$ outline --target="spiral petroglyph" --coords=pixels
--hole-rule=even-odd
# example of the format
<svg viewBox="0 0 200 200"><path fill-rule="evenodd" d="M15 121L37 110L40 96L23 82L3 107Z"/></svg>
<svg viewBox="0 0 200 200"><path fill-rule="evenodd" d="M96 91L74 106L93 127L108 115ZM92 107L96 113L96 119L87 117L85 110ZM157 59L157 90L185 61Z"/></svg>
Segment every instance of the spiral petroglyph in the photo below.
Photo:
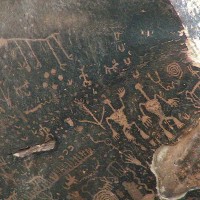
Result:
<svg viewBox="0 0 200 200"><path fill-rule="evenodd" d="M93 200L118 200L118 197L110 191L108 190L103 190L99 191L94 197Z"/></svg>
<svg viewBox="0 0 200 200"><path fill-rule="evenodd" d="M170 76L179 78L180 80L181 76L182 78L183 72L179 64L175 62L172 63L167 66L167 72Z"/></svg>

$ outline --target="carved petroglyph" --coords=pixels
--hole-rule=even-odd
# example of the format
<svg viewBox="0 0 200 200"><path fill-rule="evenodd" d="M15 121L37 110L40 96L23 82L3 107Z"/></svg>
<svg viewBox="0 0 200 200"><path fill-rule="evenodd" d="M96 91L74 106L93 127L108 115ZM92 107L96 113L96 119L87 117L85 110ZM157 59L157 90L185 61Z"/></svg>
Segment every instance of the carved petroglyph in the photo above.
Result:
<svg viewBox="0 0 200 200"><path fill-rule="evenodd" d="M69 153L70 152L74 151L74 146L70 145L64 150L63 150L62 154L63 153L66 157Z"/></svg>
<svg viewBox="0 0 200 200"><path fill-rule="evenodd" d="M22 65L20 62L20 66L23 68L24 68L29 72L31 72L31 66L30 66L26 57L23 51L22 50L22 49L16 40L13 40L19 50L21 54L24 59L24 61Z"/></svg>
<svg viewBox="0 0 200 200"><path fill-rule="evenodd" d="M66 189L70 189L71 186L79 182L77 180L75 177L76 176L71 176L70 174L68 175L67 175L65 184L64 188Z"/></svg>
<svg viewBox="0 0 200 200"><path fill-rule="evenodd" d="M17 171L16 169L12 171L11 171L9 166L6 165L0 168L0 177L2 177L2 178L7 185L10 184L10 183L15 185L16 187L17 183L15 177L15 173L16 175Z"/></svg>
<svg viewBox="0 0 200 200"><path fill-rule="evenodd" d="M114 162L110 162L106 169L109 173L111 175L114 177L122 177L125 173L125 168L124 170L123 166L122 166L116 161L112 161Z"/></svg>
<svg viewBox="0 0 200 200"><path fill-rule="evenodd" d="M127 191L131 197L132 199L137 200L141 200L143 196L139 189L138 190L138 186L133 182L128 182L126 181L122 183L122 184Z"/></svg>
<svg viewBox="0 0 200 200"><path fill-rule="evenodd" d="M7 39L3 38L0 39L0 46L5 46L11 42L15 42L14 43L18 49L24 60L23 64L19 64L23 67L21 68L25 68L28 72L31 72L31 68L32 69L29 63L28 59L25 54L20 45L20 42L25 42L31 52L32 56L35 60L36 61L36 65L35 68L38 69L42 67L41 61L39 59L35 51L32 47L32 44L36 42L42 42L47 44L57 62L62 70L65 70L65 68L67 64L62 62L59 57L57 52L55 50L51 43L51 40L53 40L57 45L60 49L65 57L69 60L73 60L73 56L72 54L68 54L64 48L60 40L58 39L59 33L54 33L45 38L32 39L30 38L11 38Z"/></svg>
<svg viewBox="0 0 200 200"><path fill-rule="evenodd" d="M117 41L121 40L120 39L120 36L124 33L119 32L115 32L114 34L116 42Z"/></svg>
<svg viewBox="0 0 200 200"><path fill-rule="evenodd" d="M194 106L198 105L199 87L195 86L199 80L199 71L188 63L185 57L185 51L184 38L178 38L176 31L180 26L171 22L180 21L172 18L173 12L156 12L159 7L165 7L166 1L151 1L150 5L139 1L134 3L121 1L112 10L110 2L96 0L83 2L79 0L68 1L64 0L52 0L48 3L37 0L23 2L22 6L14 3L8 7L9 2L4 2L9 10L17 17L21 15L18 20L14 20L12 16L6 17L8 23L13 20L13 27L16 31L7 33L2 20L2 36L14 37L9 39L0 38L1 69L0 92L0 151L3 156L0 160L0 199L21 200L57 200L61 199L82 200L92 199L97 200L128 200L132 199L151 200L156 199L155 189L155 178L149 169L149 164L155 149L163 143L171 143L175 140L168 141L165 137L178 139L183 122L187 125L194 121L195 113L199 108ZM83 15L90 15L87 22L83 28L76 23ZM142 85L146 94L145 99L134 86L137 82ZM54 149L47 148L49 140L57 140ZM125 9L125 12L117 20L113 17ZM57 4L62 6L59 12L53 13ZM62 20L70 22L69 26L63 26ZM22 7L24 12L17 12L17 7ZM183 171L185 175L188 169L184 166ZM152 13L157 13L154 20ZM44 16L45 26L41 20ZM35 11L39 8L40 14ZM55 28L54 23L60 26ZM28 3L33 7L29 9ZM0 17L3 19L4 11ZM20 21L20 27L16 25ZM168 30L173 26L174 30ZM31 29L33 22L35 26ZM179 175L182 179L186 177ZM5 13L10 13L5 9Z"/></svg>
<svg viewBox="0 0 200 200"><path fill-rule="evenodd" d="M31 186L31 192L30 190L25 192L23 195L23 198L33 200L40 195L43 195L43 192L47 190L48 189L50 189L51 185L51 183L46 179L42 176L38 175L37 175L33 177L29 180L28 180L26 184L30 186Z"/></svg>
<svg viewBox="0 0 200 200"><path fill-rule="evenodd" d="M9 197L4 200L18 200L16 191L13 191L9 196Z"/></svg>
<svg viewBox="0 0 200 200"><path fill-rule="evenodd" d="M150 79L151 81L161 86L164 90L168 91L174 89L176 84L173 80L170 85L165 86L162 82L160 76L156 70L155 72L155 76L156 74L157 79L153 78L151 74L149 73L147 73L147 75Z"/></svg>
<svg viewBox="0 0 200 200"><path fill-rule="evenodd" d="M43 176L38 175L33 177L29 180L28 180L26 184L31 186L31 191L29 190L24 193L23 194L23 198L29 199L32 200L43 195L43 193L47 191L49 189L62 177L68 175L67 179L70 179L70 184L76 180L68 174L82 164L90 157L94 154L93 153L92 149L88 148L85 149L80 151L75 154L72 158L68 159L67 159L62 163L60 165L56 166L56 168L52 170L48 178L49 179L45 179Z"/></svg>
<svg viewBox="0 0 200 200"><path fill-rule="evenodd" d="M144 93L143 87L141 84L137 83L135 86L136 89L140 91L143 96L145 97L146 101L145 103L139 103L139 107L142 114L141 120L143 124L147 127L148 127L152 126L152 122L149 116L148 116L144 113L143 106L144 106L147 111L151 113L157 115L155 116L159 117L159 125L162 129L167 137L170 139L174 138L174 135L170 132L163 126L163 122L165 122L167 123L169 128L173 129L173 128L168 122L172 120L178 128L182 128L184 124L176 118L172 116L166 116L163 111L162 108L162 107L158 99L160 99L172 107L176 107L178 104L178 100L177 98L165 100L164 98L159 95L155 94L153 99L150 99L145 92Z"/></svg>
<svg viewBox="0 0 200 200"><path fill-rule="evenodd" d="M125 105L122 98L123 98L125 94L125 90L124 88L120 88L118 91L118 93L119 99L122 105L121 108L117 109L115 109L112 105L111 101L109 99L105 99L104 102L106 104L111 108L113 113L108 117L106 117L106 121L110 128L112 132L112 137L116 140L118 140L120 136L119 137L119 133L117 133L110 122L111 121L113 121L123 127L122 128L122 129L125 136L129 141L134 141L135 143L135 138L131 133L131 129L133 125L137 128L141 135L146 139L148 138L148 135L142 130L139 127L135 122L136 121L131 121L133 122L129 123L127 117L124 112L125 106Z"/></svg>
<svg viewBox="0 0 200 200"><path fill-rule="evenodd" d="M95 116L86 105L85 105L83 100L76 100L74 101L80 108L80 110L81 108L84 112L92 117L94 121L84 120L80 120L78 121L85 123L83 122L88 123L94 124L99 126L103 129L105 130L105 128L102 124L103 118L105 113L105 109L103 106L102 116L101 114L101 118L99 121Z"/></svg>
<svg viewBox="0 0 200 200"><path fill-rule="evenodd" d="M125 44L121 43L117 45L117 49L121 52L124 52L125 50Z"/></svg>
<svg viewBox="0 0 200 200"><path fill-rule="evenodd" d="M138 79L140 75L139 71L137 69L135 72L134 71L132 75L134 79Z"/></svg>
<svg viewBox="0 0 200 200"><path fill-rule="evenodd" d="M74 125L74 124L73 120L69 117L64 120L69 126L73 127Z"/></svg>
<svg viewBox="0 0 200 200"><path fill-rule="evenodd" d="M57 181L57 178L54 180L53 176L51 175L56 175L56 177L59 177L66 175L82 164L90 157L93 155L93 150L89 148L87 148L78 152L70 158L65 160L62 164L56 167L52 172L50 176L51 176L51 180L53 181Z"/></svg>
<svg viewBox="0 0 200 200"><path fill-rule="evenodd" d="M119 64L120 63L116 63L118 62L114 59L112 61L112 67L108 67L107 65L104 65L106 75L107 74L112 74L112 72L117 72Z"/></svg>
<svg viewBox="0 0 200 200"><path fill-rule="evenodd" d="M106 199L113 200L120 200L118 198L112 191L108 190L101 190L96 194L95 195L93 198L93 200L101 200L105 199L106 200Z"/></svg>
<svg viewBox="0 0 200 200"><path fill-rule="evenodd" d="M129 57L123 59L125 65L129 66L132 62L131 63L131 58Z"/></svg>
<svg viewBox="0 0 200 200"><path fill-rule="evenodd" d="M45 105L51 103L51 99L50 101L46 101L43 103L38 104L37 106L28 110L24 111L24 114L28 115L35 112L39 110Z"/></svg>
<svg viewBox="0 0 200 200"><path fill-rule="evenodd" d="M14 86L15 91L18 96L31 96L31 92L26 90L29 88L29 84L31 84L26 80L25 80L23 85L19 86L18 87Z"/></svg>
<svg viewBox="0 0 200 200"><path fill-rule="evenodd" d="M81 84L85 87L91 86L92 85L92 81L88 80L88 74L87 74L84 72L85 68L85 66L82 66L79 70L81 71L81 75L78 77L81 79L83 79L83 84Z"/></svg>
<svg viewBox="0 0 200 200"><path fill-rule="evenodd" d="M170 75L168 76L176 77L180 79L182 78L183 72L179 64L175 62L172 63L167 66L167 70L166 68L168 74Z"/></svg>
<svg viewBox="0 0 200 200"><path fill-rule="evenodd" d="M135 156L130 153L132 152L127 153L129 152L126 152L125 159L125 163L135 164L136 165L141 166L145 168L145 167Z"/></svg>
<svg viewBox="0 0 200 200"><path fill-rule="evenodd" d="M192 102L194 107L198 109L196 112L196 113L200 112L200 81L198 81L194 86L191 91L188 91L187 89L186 94L186 98L191 102Z"/></svg>
<svg viewBox="0 0 200 200"><path fill-rule="evenodd" d="M193 76L198 78L199 80L200 78L200 71L193 69L194 68L190 65L187 67L190 72L192 75Z"/></svg>

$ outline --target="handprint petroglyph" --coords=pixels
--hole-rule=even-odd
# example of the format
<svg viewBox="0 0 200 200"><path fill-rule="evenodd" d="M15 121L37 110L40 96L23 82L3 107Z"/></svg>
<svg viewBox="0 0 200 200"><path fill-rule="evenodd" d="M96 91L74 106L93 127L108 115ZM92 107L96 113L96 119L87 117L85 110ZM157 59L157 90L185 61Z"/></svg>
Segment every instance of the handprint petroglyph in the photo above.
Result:
<svg viewBox="0 0 200 200"><path fill-rule="evenodd" d="M116 140L120 138L119 133L117 133L110 122L111 121L113 121L118 124L122 127L122 130L126 138L130 141L135 141L135 137L131 134L131 129L133 125L137 128L141 135L142 135L147 139L148 137L140 127L133 121L130 123L129 123L126 115L124 111L125 107L125 105L122 98L123 98L125 94L125 90L124 88L120 88L117 93L119 97L119 99L122 105L119 109L115 109L112 104L110 100L109 99L105 99L104 102L106 104L110 107L113 112L109 117L106 117L106 121L112 131L112 137Z"/></svg>
<svg viewBox="0 0 200 200"><path fill-rule="evenodd" d="M136 89L140 91L143 96L145 97L146 101L145 103L140 103L139 106L140 110L142 114L142 118L141 116L140 118L142 122L146 127L150 127L152 126L152 122L151 118L144 113L143 106L149 112L156 115L158 118L159 116L159 125L162 129L167 137L170 139L174 138L174 135L164 127L163 123L166 122L169 127L169 128L173 129L173 128L169 123L169 121L173 121L178 128L182 128L184 125L183 123L176 118L172 116L166 116L159 101L159 99L160 99L172 107L177 107L178 105L178 99L176 98L166 100L161 96L157 94L155 94L153 99L150 99L145 92L144 93L143 86L139 83L138 82L135 86Z"/></svg>

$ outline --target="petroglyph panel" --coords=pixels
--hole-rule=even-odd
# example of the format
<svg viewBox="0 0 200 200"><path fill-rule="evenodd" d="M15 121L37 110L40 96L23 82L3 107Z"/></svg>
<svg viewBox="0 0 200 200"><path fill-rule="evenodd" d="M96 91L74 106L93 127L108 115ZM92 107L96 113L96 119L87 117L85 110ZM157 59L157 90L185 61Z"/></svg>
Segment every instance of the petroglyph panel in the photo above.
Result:
<svg viewBox="0 0 200 200"><path fill-rule="evenodd" d="M192 64L187 54L186 35L180 33L183 28L182 23L169 1L161 0L152 1L146 0L115 0L43 0L23 0L19 1L2 1L0 11L0 143L0 199L15 200L99 200L103 199L124 200L158 200L159 196L156 187L156 178L150 168L155 151L162 145L174 145L188 128L199 120L200 108L200 70ZM186 199L199 197L198 190L187 194ZM194 170L196 175L199 168L195 165Z"/></svg>

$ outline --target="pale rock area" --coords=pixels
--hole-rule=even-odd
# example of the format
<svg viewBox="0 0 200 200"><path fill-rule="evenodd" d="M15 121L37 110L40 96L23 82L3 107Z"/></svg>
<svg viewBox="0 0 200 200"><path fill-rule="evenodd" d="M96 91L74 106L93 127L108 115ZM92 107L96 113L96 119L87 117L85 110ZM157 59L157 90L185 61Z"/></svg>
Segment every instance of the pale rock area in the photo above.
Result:
<svg viewBox="0 0 200 200"><path fill-rule="evenodd" d="M151 171L155 174L157 181L157 188L158 194L161 199L172 200L176 200L180 198L185 196L187 192L196 189L200 189L200 159L199 161L200 153L200 119L198 125L187 130L180 139L177 143L172 146L162 146L156 150L155 155L154 153L153 160L151 166Z"/></svg>
<svg viewBox="0 0 200 200"><path fill-rule="evenodd" d="M200 67L200 1L198 0L170 0L175 10L179 16L183 24L184 28L183 32L181 34L184 32L187 37L186 46L187 44L188 50L188 55L192 62L195 66Z"/></svg>

